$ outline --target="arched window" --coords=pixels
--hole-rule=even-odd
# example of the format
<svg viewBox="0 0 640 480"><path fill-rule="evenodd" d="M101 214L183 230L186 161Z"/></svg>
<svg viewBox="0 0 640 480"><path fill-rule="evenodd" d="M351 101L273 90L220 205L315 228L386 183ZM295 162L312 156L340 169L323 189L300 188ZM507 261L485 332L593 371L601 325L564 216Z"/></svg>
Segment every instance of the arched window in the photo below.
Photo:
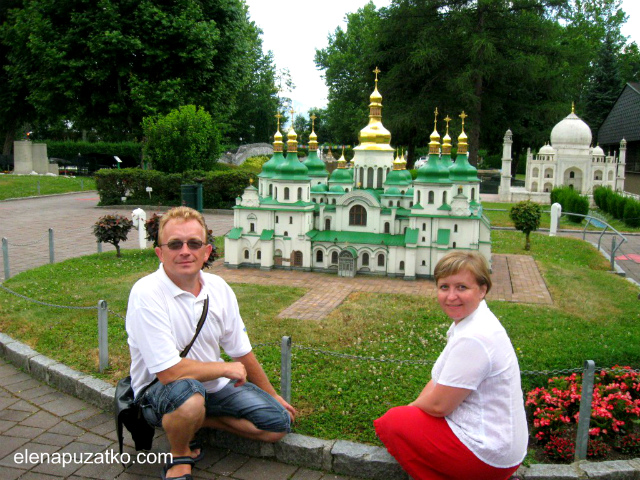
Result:
<svg viewBox="0 0 640 480"><path fill-rule="evenodd" d="M272 196L273 194L273 186L271 183L269 186L269 196Z"/></svg>
<svg viewBox="0 0 640 480"><path fill-rule="evenodd" d="M575 173L576 172L572 171L569 174L569 178L573 179L574 177L575 179Z"/></svg>
<svg viewBox="0 0 640 480"><path fill-rule="evenodd" d="M366 226L367 222L367 211L363 206L359 205L354 205L349 212L349 225L362 226Z"/></svg>
<svg viewBox="0 0 640 480"><path fill-rule="evenodd" d="M334 198L332 203L335 205L336 203L336 199Z"/></svg>
<svg viewBox="0 0 640 480"><path fill-rule="evenodd" d="M457 233L458 231L458 225L456 224L454 224L454 233Z"/></svg>
<svg viewBox="0 0 640 480"><path fill-rule="evenodd" d="M249 252L248 250L244 250L244 257L245 259L249 259Z"/></svg>
<svg viewBox="0 0 640 480"><path fill-rule="evenodd" d="M422 231L426 231L426 223L423 223L422 226Z"/></svg>
<svg viewBox="0 0 640 480"><path fill-rule="evenodd" d="M400 207L400 202L398 199L397 203L397 207Z"/></svg>
<svg viewBox="0 0 640 480"><path fill-rule="evenodd" d="M472 188L471 191L471 200L473 201L475 198L475 188Z"/></svg>
<svg viewBox="0 0 640 480"><path fill-rule="evenodd" d="M279 218L277 215L275 218L275 223L277 224L279 222Z"/></svg>
<svg viewBox="0 0 640 480"><path fill-rule="evenodd" d="M282 236L287 237L288 237L288 232L286 231L284 231L284 235Z"/></svg>
<svg viewBox="0 0 640 480"><path fill-rule="evenodd" d="M405 267L405 265L404 261L401 261L399 265L399 269L400 271L404 271Z"/></svg>
<svg viewBox="0 0 640 480"><path fill-rule="evenodd" d="M457 193L460 194L464 193L463 192L463 188L462 187L458 187Z"/></svg>
<svg viewBox="0 0 640 480"><path fill-rule="evenodd" d="M434 193L433 191L429 191L428 194L428 204L434 204Z"/></svg>
<svg viewBox="0 0 640 480"><path fill-rule="evenodd" d="M453 247L455 250L456 246L456 242L453 242Z"/></svg>
<svg viewBox="0 0 640 480"><path fill-rule="evenodd" d="M383 172L383 170L382 168L378 168L377 171L377 183L376 188L382 188L383 184L382 176Z"/></svg>
<svg viewBox="0 0 640 480"><path fill-rule="evenodd" d="M297 198L298 200L302 200L302 189L300 186L297 191Z"/></svg>
<svg viewBox="0 0 640 480"><path fill-rule="evenodd" d="M313 203L316 203L316 199L314 197L312 200Z"/></svg>
<svg viewBox="0 0 640 480"><path fill-rule="evenodd" d="M419 189L417 192L417 203L420 203L421 201L421 192Z"/></svg>
<svg viewBox="0 0 640 480"><path fill-rule="evenodd" d="M380 253L382 254L378 254L378 258L377 256L378 262L377 260L378 266L383 267L385 266L385 258L384 254Z"/></svg>
<svg viewBox="0 0 640 480"><path fill-rule="evenodd" d="M284 199L287 200L289 199L289 189L290 188L286 187L284 189Z"/></svg>
<svg viewBox="0 0 640 480"><path fill-rule="evenodd" d="M256 255L257 260L261 260L261 251L259 250L257 250Z"/></svg>
<svg viewBox="0 0 640 480"><path fill-rule="evenodd" d="M338 253L337 251L333 251L331 257L331 264L337 264L338 262Z"/></svg>
<svg viewBox="0 0 640 480"><path fill-rule="evenodd" d="M322 250L317 250L316 253L316 262L320 263L323 262L323 254Z"/></svg>
<svg viewBox="0 0 640 480"><path fill-rule="evenodd" d="M389 222L385 222L384 227L384 233L388 234L389 232L390 234L390 224Z"/></svg>
<svg viewBox="0 0 640 480"><path fill-rule="evenodd" d="M412 207L413 207L414 204L413 201L410 201L409 206Z"/></svg>
<svg viewBox="0 0 640 480"><path fill-rule="evenodd" d="M390 207L393 206L393 201L389 201L389 205Z"/></svg>
<svg viewBox="0 0 640 480"><path fill-rule="evenodd" d="M367 253L363 253L362 258L362 266L368 266L369 264L369 254Z"/></svg>
<svg viewBox="0 0 640 480"><path fill-rule="evenodd" d="M251 222L250 225L250 233L255 232L255 223Z"/></svg>
<svg viewBox="0 0 640 480"><path fill-rule="evenodd" d="M290 215L290 219L289 223L292 224L293 224L293 217L291 216Z"/></svg>
<svg viewBox="0 0 640 480"><path fill-rule="evenodd" d="M447 202L447 192L445 192L447 191L443 192L443 196L442 200L443 204L446 204Z"/></svg>
<svg viewBox="0 0 640 480"><path fill-rule="evenodd" d="M403 232L403 234L407 234L406 233L408 227L404 227Z"/></svg>
<svg viewBox="0 0 640 480"><path fill-rule="evenodd" d="M426 261L424 260L422 260L421 266L426 266Z"/></svg>
<svg viewBox="0 0 640 480"><path fill-rule="evenodd" d="M326 218L325 221L325 230L330 230L331 228L331 220L330 218Z"/></svg>

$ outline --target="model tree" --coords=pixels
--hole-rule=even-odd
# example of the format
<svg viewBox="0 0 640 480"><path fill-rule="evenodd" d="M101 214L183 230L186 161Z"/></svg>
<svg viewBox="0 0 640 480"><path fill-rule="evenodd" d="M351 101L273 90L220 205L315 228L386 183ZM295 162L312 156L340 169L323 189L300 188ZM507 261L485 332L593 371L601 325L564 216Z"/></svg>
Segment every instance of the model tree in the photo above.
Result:
<svg viewBox="0 0 640 480"><path fill-rule="evenodd" d="M93 228L97 241L104 243L111 243L116 249L116 256L121 257L119 243L127 240L127 236L133 225L132 221L125 217L117 214L113 215L107 215L102 217L95 223Z"/></svg>
<svg viewBox="0 0 640 480"><path fill-rule="evenodd" d="M509 215L513 221L517 230L522 232L526 235L525 250L530 250L530 233L538 229L540 225L542 210L540 205L529 200L516 203L511 209Z"/></svg>

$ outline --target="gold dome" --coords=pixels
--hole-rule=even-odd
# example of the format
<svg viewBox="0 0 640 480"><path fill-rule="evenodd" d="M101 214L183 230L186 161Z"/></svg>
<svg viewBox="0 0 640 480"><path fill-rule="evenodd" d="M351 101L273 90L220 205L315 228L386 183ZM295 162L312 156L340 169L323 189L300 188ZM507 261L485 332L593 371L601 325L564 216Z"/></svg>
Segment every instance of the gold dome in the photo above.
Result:
<svg viewBox="0 0 640 480"><path fill-rule="evenodd" d="M341 157L338 160L338 168L342 168L343 169L347 168L347 161L344 155L344 147L343 145Z"/></svg>
<svg viewBox="0 0 640 480"><path fill-rule="evenodd" d="M434 130L431 134L430 137L429 150L429 154L439 154L440 146L440 136L437 130L437 122L438 110L436 107L434 114Z"/></svg>
<svg viewBox="0 0 640 480"><path fill-rule="evenodd" d="M462 129L461 133L458 138L458 142L457 153L460 154L464 154L468 153L468 146L467 141L468 137L464 131L464 121L467 116L464 111L460 114L460 118L462 118Z"/></svg>
<svg viewBox="0 0 640 480"><path fill-rule="evenodd" d="M397 150L396 153L396 157L394 158L393 165L393 170L402 170L403 162L400 156L400 155L397 154Z"/></svg>
<svg viewBox="0 0 640 480"><path fill-rule="evenodd" d="M451 153L452 144L451 143L451 138L449 135L449 123L452 119L447 115L444 120L445 120L446 124L446 133L444 137L443 136L442 153L446 155L447 155Z"/></svg>
<svg viewBox="0 0 640 480"><path fill-rule="evenodd" d="M370 95L369 116L369 124L359 132L359 140L360 144L354 150L370 150L393 151L392 147L390 146L391 134L382 124L382 97L377 88L378 82L377 74L381 71L377 68L373 71L376 75L374 92Z"/></svg>

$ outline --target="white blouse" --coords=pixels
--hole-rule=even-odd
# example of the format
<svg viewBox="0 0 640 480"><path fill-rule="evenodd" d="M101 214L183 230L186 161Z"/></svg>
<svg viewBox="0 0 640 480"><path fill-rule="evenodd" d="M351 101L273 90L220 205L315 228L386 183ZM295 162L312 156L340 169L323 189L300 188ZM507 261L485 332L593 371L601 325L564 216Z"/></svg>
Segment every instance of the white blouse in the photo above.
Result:
<svg viewBox="0 0 640 480"><path fill-rule="evenodd" d="M508 468L521 463L527 452L528 434L518 361L510 340L504 328L483 300L475 311L457 324L453 323L447 333L448 340L445 348L434 365L432 372L432 382L447 386L473 390L460 405L449 415L445 417L451 429L461 442L485 463L497 468Z"/></svg>

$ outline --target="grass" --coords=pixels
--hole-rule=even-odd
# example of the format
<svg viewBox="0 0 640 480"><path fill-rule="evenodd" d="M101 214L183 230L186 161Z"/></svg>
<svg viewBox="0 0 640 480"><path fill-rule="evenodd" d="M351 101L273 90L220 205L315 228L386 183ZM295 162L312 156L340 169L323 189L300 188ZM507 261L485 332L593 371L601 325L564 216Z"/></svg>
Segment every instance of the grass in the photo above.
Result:
<svg viewBox="0 0 640 480"><path fill-rule="evenodd" d="M412 401L430 377L431 364L445 345L445 333L450 323L433 298L403 295L354 293L322 322L277 318L277 314L304 294L305 289L242 284L233 284L243 317L254 344L265 344L256 348L256 352L277 389L280 370L279 341L284 334L293 338L293 402L301 413L295 427L296 432L323 438L336 438L379 444L370 423L389 408ZM586 359L593 359L600 367L618 364L640 367L640 311L636 287L607 271L608 263L589 245L575 239L532 234L532 253L554 299L554 305L531 305L492 301L488 305L502 321L512 340L523 371L580 368ZM80 370L113 382L127 374L129 359L123 319L109 315L110 369L103 375L98 374L96 311L56 309L33 304L0 291L0 330L28 344L38 351ZM125 251L120 260L111 252L74 259L22 273L4 283L7 287L35 299L66 305L94 306L99 299L105 299L113 311L124 315L129 288L139 278L158 267L152 251ZM494 253L529 254L522 251L524 240L522 233L510 231L493 231ZM523 373L523 385L528 388L545 383L546 376ZM317 350L382 359L376 362L330 355ZM398 363L400 359L428 363L424 364Z"/></svg>
<svg viewBox="0 0 640 480"><path fill-rule="evenodd" d="M20 198L38 195L38 181L40 185L40 195L47 195L79 191L96 189L95 179L92 177L71 177L61 176L55 177L51 176L11 175L0 175L0 200L5 200L11 198Z"/></svg>

